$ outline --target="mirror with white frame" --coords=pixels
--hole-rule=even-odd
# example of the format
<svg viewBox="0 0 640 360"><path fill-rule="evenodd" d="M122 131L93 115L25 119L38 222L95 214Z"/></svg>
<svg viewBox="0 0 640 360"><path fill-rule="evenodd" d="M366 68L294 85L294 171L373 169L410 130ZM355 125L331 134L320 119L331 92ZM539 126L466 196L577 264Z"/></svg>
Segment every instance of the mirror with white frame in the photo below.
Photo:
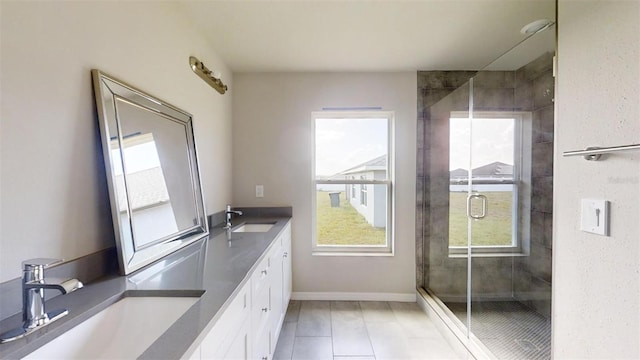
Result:
<svg viewBox="0 0 640 360"><path fill-rule="evenodd" d="M139 90L98 70L92 70L94 87L114 229L121 273L126 275L147 265L207 235L208 229L200 182L191 115L184 111Z"/></svg>

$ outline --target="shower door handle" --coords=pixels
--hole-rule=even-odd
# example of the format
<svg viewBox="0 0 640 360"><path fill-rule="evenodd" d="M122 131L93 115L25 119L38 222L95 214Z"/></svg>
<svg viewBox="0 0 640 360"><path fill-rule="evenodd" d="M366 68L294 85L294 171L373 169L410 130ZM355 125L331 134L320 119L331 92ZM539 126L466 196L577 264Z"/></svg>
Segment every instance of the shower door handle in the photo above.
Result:
<svg viewBox="0 0 640 360"><path fill-rule="evenodd" d="M486 216L487 212L487 199L485 195L479 194L472 194L467 197L467 216L470 218L477 220L482 219ZM482 204L482 212L478 215L476 215L472 214L471 207L471 203L474 198L479 199L481 200Z"/></svg>

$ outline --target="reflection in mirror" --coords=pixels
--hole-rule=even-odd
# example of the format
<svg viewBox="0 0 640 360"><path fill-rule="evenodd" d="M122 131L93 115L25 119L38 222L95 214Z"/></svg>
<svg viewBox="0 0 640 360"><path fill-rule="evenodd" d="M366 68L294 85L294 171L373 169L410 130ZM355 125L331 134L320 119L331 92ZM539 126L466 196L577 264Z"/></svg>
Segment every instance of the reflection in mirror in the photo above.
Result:
<svg viewBox="0 0 640 360"><path fill-rule="evenodd" d="M131 197L132 224L136 249L142 248L148 244L153 243L154 239L161 239L178 231L175 215L167 189L155 142L152 133L142 134L135 133L129 136L124 136L123 156L126 160L127 182ZM125 222L127 214L124 174L115 172L117 192L121 196L118 201L126 206L120 205L121 222ZM119 148L111 151L114 158L120 160L119 153ZM120 169L121 165L115 168ZM112 140L112 144L117 141Z"/></svg>
<svg viewBox="0 0 640 360"><path fill-rule="evenodd" d="M109 188L113 220L122 274L128 274L186 245L203 237L208 233L197 164L191 115L94 69L93 75Z"/></svg>

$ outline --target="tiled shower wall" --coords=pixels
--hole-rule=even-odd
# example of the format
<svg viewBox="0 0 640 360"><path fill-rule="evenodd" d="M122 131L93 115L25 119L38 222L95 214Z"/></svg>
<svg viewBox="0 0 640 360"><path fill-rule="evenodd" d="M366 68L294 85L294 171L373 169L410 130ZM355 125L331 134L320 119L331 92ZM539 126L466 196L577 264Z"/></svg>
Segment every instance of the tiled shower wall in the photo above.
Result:
<svg viewBox="0 0 640 360"><path fill-rule="evenodd" d="M432 71L430 72L417 72L417 79L418 90L417 99L417 131L416 208L416 273L417 287L428 288L429 277L425 270L429 268L430 262L431 244L430 240L432 231L431 226L432 211L431 190L431 179L438 175L442 178L442 171L436 172L435 166L432 170L432 149L437 152L436 144L432 140L432 126L436 126L431 121L431 107L455 91L465 91L461 86L467 82L476 72L470 71ZM448 148L447 153L442 155L443 161L448 164ZM447 164L446 175L448 183L448 166ZM442 158L434 157L435 162ZM436 201L432 205L436 207Z"/></svg>
<svg viewBox="0 0 640 360"><path fill-rule="evenodd" d="M444 300L463 301L466 296L466 258L450 258L448 252L449 160L449 119L451 111L467 111L469 103L468 79L474 75L474 106L476 110L495 111L531 111L533 115L532 150L531 240L527 243L531 255L519 258L505 257L474 258L472 264L474 297L501 298L515 296L545 314L550 314L546 310L551 278L551 221L553 130L553 78L551 72L551 55L546 55L515 71L484 71L479 73L466 71L442 71L418 72L417 164L416 195L416 272L417 286L431 289Z"/></svg>

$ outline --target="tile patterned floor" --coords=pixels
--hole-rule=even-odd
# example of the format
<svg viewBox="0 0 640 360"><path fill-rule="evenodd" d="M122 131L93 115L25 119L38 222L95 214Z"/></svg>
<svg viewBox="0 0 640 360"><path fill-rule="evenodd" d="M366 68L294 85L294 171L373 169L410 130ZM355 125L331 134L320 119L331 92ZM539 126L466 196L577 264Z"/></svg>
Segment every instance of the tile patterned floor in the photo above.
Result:
<svg viewBox="0 0 640 360"><path fill-rule="evenodd" d="M422 359L461 359L440 333L435 325L419 307L416 303L386 302L325 301L291 301L274 355L274 360L281 359L304 360L310 359L349 360L374 359L378 360L391 359L405 360Z"/></svg>

